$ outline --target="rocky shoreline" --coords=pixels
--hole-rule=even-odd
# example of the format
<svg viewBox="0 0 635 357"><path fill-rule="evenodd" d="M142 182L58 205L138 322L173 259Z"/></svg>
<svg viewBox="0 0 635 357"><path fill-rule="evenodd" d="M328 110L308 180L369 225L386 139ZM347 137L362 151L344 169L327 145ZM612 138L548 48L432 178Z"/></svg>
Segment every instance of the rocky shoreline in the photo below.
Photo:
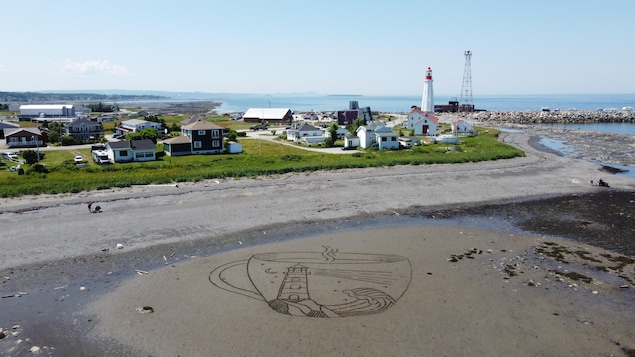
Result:
<svg viewBox="0 0 635 357"><path fill-rule="evenodd" d="M468 114L462 113L471 119L482 122L523 124L579 124L602 123L635 123L635 110L561 110L557 111L485 111L472 113Z"/></svg>

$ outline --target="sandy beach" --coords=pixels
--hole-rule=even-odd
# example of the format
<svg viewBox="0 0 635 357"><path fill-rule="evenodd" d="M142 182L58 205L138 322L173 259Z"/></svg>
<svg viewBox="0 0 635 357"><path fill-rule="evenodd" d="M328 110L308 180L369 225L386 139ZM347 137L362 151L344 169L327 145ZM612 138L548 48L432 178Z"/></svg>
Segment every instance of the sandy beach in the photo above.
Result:
<svg viewBox="0 0 635 357"><path fill-rule="evenodd" d="M262 356L333 355L339 356L488 355L551 356L635 354L635 287L635 268L632 259L616 252L567 239L521 231L503 217L480 216L471 221L437 219L431 212L550 197L581 196L605 190L588 184L602 177L610 183L612 191L630 194L635 191L635 180L600 171L598 165L536 149L524 133L503 133L500 139L524 150L527 157L480 163L414 166L320 172L152 186L0 200L0 272L3 276L0 326L7 337L0 339L0 355L18 356L33 351L47 355ZM88 214L87 201L99 203L104 213ZM292 271L297 270L300 283L291 284ZM297 290L287 293L285 283ZM423 218L411 212L428 212Z"/></svg>

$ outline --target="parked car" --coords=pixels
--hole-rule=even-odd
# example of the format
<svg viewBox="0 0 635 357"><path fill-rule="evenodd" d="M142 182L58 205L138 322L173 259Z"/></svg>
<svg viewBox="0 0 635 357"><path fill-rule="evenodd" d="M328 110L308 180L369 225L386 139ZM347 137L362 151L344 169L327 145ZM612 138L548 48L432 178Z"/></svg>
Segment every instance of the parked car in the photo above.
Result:
<svg viewBox="0 0 635 357"><path fill-rule="evenodd" d="M255 125L250 127L250 130L254 131L261 130L266 130L268 129L268 125L264 124L260 125Z"/></svg>
<svg viewBox="0 0 635 357"><path fill-rule="evenodd" d="M16 153L12 152L4 152L6 153L2 153L2 157L6 159L15 160L19 159L18 158L18 155Z"/></svg>
<svg viewBox="0 0 635 357"><path fill-rule="evenodd" d="M79 155L75 157L74 160L76 163L80 163L84 161L82 156L79 156Z"/></svg>

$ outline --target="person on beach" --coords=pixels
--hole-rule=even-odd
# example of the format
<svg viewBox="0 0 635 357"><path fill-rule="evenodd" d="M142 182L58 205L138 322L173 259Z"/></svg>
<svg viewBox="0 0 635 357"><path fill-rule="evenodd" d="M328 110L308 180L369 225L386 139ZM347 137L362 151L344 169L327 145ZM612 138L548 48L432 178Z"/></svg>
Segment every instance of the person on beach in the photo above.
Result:
<svg viewBox="0 0 635 357"><path fill-rule="evenodd" d="M92 205L93 203L94 202L90 201L88 203L88 209L90 213L94 212L92 210Z"/></svg>

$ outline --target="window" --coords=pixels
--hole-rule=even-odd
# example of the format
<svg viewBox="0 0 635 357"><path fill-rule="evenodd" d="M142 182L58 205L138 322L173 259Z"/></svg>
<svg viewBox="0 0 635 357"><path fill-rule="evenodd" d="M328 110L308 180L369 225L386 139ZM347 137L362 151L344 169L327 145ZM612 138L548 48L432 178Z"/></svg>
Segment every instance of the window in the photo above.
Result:
<svg viewBox="0 0 635 357"><path fill-rule="evenodd" d="M194 141L194 148L202 148L202 142L200 141Z"/></svg>
<svg viewBox="0 0 635 357"><path fill-rule="evenodd" d="M383 139L380 141L384 142L387 141L387 138L385 137L380 138Z"/></svg>
<svg viewBox="0 0 635 357"><path fill-rule="evenodd" d="M213 130L212 133L212 138L219 138L219 130Z"/></svg>
<svg viewBox="0 0 635 357"><path fill-rule="evenodd" d="M124 150L119 150L119 156L123 157L127 157L128 155L128 151Z"/></svg>
<svg viewBox="0 0 635 357"><path fill-rule="evenodd" d="M212 142L212 146L215 147L220 147L220 141L218 140L213 140Z"/></svg>
<svg viewBox="0 0 635 357"><path fill-rule="evenodd" d="M203 136L206 134L205 130L198 130L198 135Z"/></svg>

